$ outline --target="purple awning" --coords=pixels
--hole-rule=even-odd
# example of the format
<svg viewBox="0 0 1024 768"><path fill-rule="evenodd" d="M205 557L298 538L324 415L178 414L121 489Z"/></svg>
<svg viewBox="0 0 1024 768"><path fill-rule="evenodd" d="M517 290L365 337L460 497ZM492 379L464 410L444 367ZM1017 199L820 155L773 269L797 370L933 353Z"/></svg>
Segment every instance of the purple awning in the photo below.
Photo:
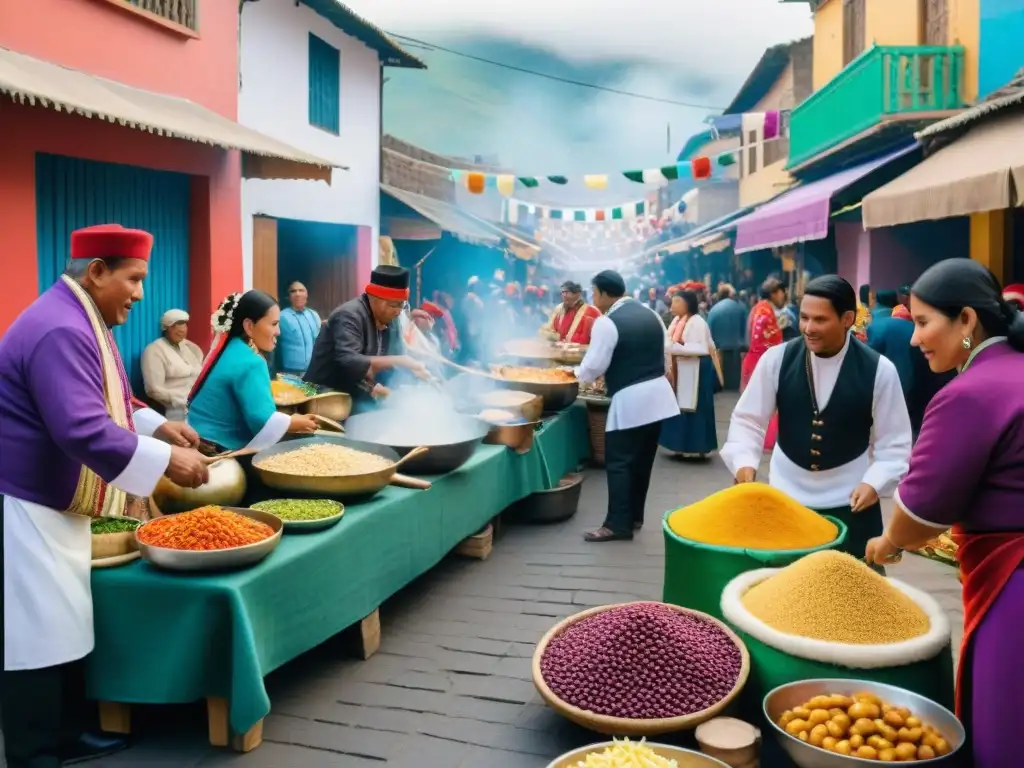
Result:
<svg viewBox="0 0 1024 768"><path fill-rule="evenodd" d="M833 195L893 160L909 153L917 145L912 145L873 160L799 187L767 203L736 222L736 236L735 251L739 253L793 244L799 242L822 239L827 236Z"/></svg>

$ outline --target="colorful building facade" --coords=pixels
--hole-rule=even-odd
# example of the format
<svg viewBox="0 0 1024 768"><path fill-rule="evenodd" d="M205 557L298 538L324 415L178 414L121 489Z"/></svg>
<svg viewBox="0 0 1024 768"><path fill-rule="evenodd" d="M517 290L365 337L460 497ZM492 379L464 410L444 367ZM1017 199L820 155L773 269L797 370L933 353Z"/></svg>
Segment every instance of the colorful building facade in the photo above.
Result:
<svg viewBox="0 0 1024 768"><path fill-rule="evenodd" d="M155 244L145 299L114 334L137 384L140 351L160 333L159 316L169 308L186 309L196 318L189 332L201 346L209 341L209 317L219 300L242 285L240 189L243 174L323 173L323 162L237 125L238 5L210 0L186 0L161 16L165 4L116 0L35 0L0 10L0 164L0 227L5 234L4 260L8 279L7 299L0 308L0 332L36 297L56 280L66 265L70 232L77 227L113 222L154 232Z"/></svg>
<svg viewBox="0 0 1024 768"><path fill-rule="evenodd" d="M422 63L397 46L385 34L334 0L264 0L242 3L240 26L240 80L239 119L243 124L338 163L328 183L293 180L246 179L242 188L242 247L245 284L284 298L288 283L299 280L308 287L311 304L325 317L335 306L361 292L378 257L380 231L381 127L384 67L425 68Z"/></svg>

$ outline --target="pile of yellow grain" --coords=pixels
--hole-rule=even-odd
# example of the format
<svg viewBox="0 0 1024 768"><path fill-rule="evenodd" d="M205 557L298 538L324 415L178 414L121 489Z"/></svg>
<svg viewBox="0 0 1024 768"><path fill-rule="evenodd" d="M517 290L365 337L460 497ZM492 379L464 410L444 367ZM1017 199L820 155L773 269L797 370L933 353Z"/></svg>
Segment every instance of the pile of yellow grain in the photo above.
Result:
<svg viewBox="0 0 1024 768"><path fill-rule="evenodd" d="M762 482L736 485L707 497L698 503L677 510L670 515L668 523L671 530L682 538L706 544L749 549L776 550L796 550L813 548L833 542L838 535L837 526L811 510L801 505L784 493Z"/></svg>
<svg viewBox="0 0 1024 768"><path fill-rule="evenodd" d="M741 600L750 613L776 630L787 634L845 644L887 644L901 642L924 635L930 630L930 620L922 608L886 579L852 556L834 551L822 551L805 556L749 590Z"/></svg>

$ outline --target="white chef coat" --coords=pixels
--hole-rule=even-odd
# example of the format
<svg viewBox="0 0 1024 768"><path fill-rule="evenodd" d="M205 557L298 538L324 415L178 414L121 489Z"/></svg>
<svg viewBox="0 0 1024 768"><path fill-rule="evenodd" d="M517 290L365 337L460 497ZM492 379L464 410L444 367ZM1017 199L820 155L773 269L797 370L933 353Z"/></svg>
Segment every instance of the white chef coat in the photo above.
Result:
<svg viewBox="0 0 1024 768"><path fill-rule="evenodd" d="M678 416L679 410L671 385L665 376L653 380L637 383L624 388L612 397L606 424L606 431L631 429ZM596 319L591 329L591 341L586 354L576 372L577 379L585 383L590 383L605 374L611 362L614 351L619 339L617 327L609 316L626 301L634 300L625 296L616 302L606 314ZM657 317L660 325L662 319L652 310L648 310Z"/></svg>
<svg viewBox="0 0 1024 768"><path fill-rule="evenodd" d="M890 360L880 355L875 378L873 400L873 425L868 450L849 463L829 470L812 472L793 463L777 444L771 456L769 483L805 506L814 509L831 509L848 506L851 493L861 482L870 485L881 496L890 495L908 470L912 443L912 432L908 412L896 368ZM720 454L730 472L735 475L741 468L758 468L762 457L766 430L776 410L780 374L786 343L768 349L758 363L748 385L732 413L727 441ZM830 358L810 356L817 401L822 409L827 407L850 344L849 337L841 352Z"/></svg>
<svg viewBox="0 0 1024 768"><path fill-rule="evenodd" d="M4 594L4 671L40 669L75 661L88 655L94 648L93 609L91 590L91 517L66 513L5 495L3 502ZM135 412L134 419L139 440L135 454L111 485L133 496L148 497L167 468L170 458L170 445L150 436L166 420L150 408Z"/></svg>

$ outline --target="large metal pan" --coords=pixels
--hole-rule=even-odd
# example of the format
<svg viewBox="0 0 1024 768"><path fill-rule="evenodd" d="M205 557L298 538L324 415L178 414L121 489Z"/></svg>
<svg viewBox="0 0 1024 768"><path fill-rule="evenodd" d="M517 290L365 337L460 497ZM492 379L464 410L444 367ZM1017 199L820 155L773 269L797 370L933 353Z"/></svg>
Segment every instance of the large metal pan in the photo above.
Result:
<svg viewBox="0 0 1024 768"><path fill-rule="evenodd" d="M580 383L576 381L561 383L547 383L505 379L495 376L498 386L507 389L528 392L543 397L544 411L550 412L563 410L574 403L579 394Z"/></svg>
<svg viewBox="0 0 1024 768"><path fill-rule="evenodd" d="M472 416L452 412L450 419L446 419L444 438L450 442L441 443L431 436L428 430L418 430L415 422L399 425L393 412L379 411L360 414L350 417L346 423L347 436L353 439L387 446L401 456L405 456L416 447L424 446L430 449L426 454L409 460L403 467L404 472L411 475L442 474L455 470L469 459L490 429L490 425Z"/></svg>
<svg viewBox="0 0 1024 768"><path fill-rule="evenodd" d="M418 480L412 484L406 483L396 470L404 463L394 450L385 446L341 436L330 436L322 435L310 438L285 441L257 453L253 458L252 466L265 486L292 493L349 500L357 500L371 497L391 483L426 489L430 485ZM281 473L261 469L259 465L261 461L271 456L296 450L306 446L324 443L335 444L383 457L391 461L392 465L383 469L363 474L326 477L316 477Z"/></svg>

